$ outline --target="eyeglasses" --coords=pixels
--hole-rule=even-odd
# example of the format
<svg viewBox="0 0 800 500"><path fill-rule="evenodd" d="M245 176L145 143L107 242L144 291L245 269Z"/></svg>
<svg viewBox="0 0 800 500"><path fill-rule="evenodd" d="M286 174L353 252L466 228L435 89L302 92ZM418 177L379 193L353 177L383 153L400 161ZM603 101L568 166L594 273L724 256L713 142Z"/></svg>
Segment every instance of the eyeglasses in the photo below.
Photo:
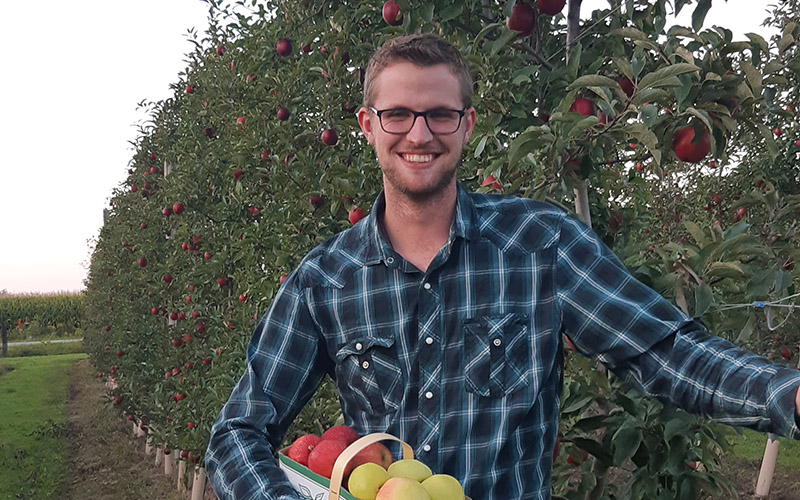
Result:
<svg viewBox="0 0 800 500"><path fill-rule="evenodd" d="M453 134L458 130L466 109L458 110L442 108L438 108L422 112L418 112L403 108L394 108L378 110L370 106L369 110L376 114L384 132L397 135L404 135L411 131L418 117L422 116L432 134L442 135Z"/></svg>

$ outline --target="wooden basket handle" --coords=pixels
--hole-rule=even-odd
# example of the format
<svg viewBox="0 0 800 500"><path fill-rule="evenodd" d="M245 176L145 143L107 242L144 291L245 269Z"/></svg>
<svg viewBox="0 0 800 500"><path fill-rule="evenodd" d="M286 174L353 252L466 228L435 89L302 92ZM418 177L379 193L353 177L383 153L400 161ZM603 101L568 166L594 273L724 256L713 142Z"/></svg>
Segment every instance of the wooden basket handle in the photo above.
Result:
<svg viewBox="0 0 800 500"><path fill-rule="evenodd" d="M377 442L388 440L396 441L400 443L402 447L404 459L413 459L413 450L409 445L400 439L388 433L372 433L358 439L346 448L335 461L331 477L329 489L329 500L339 500L340 496L340 491L345 469L347 465L355 455L370 445Z"/></svg>

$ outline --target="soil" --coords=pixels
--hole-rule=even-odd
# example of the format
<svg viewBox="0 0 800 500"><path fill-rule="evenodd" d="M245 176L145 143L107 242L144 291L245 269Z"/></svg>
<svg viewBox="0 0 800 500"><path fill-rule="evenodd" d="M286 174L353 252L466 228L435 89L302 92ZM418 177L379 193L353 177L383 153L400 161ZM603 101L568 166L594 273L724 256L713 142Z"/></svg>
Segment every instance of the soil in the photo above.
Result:
<svg viewBox="0 0 800 500"><path fill-rule="evenodd" d="M190 498L190 491L178 491L177 475L165 476L163 464L156 467L154 453L147 456L145 438L133 436L132 423L122 419L112 410L104 399L105 388L99 380L93 377L89 362L84 360L75 363L70 375L68 398L68 414L65 432L68 443L65 470L70 471L64 482L60 498L67 500L134 500L139 499L162 500L185 500ZM213 494L207 487L206 498L215 499ZM191 475L187 473L187 481L191 481Z"/></svg>
<svg viewBox="0 0 800 500"><path fill-rule="evenodd" d="M131 423L123 420L111 409L104 399L105 389L102 383L92 376L92 369L87 361L76 362L71 373L66 431L69 447L65 469L72 472L66 480L60 498L67 500L134 500L138 499L163 500L186 500L190 498L190 491L178 492L176 476L165 476L163 465L155 466L155 456L145 454L145 439L134 437ZM731 456L725 463L725 474L732 480L740 500L755 500L754 491L760 468L760 461L749 461ZM800 500L800 471L779 465L776 469L768 500ZM215 500L215 496L207 485L203 500ZM726 500L734 497L716 497Z"/></svg>

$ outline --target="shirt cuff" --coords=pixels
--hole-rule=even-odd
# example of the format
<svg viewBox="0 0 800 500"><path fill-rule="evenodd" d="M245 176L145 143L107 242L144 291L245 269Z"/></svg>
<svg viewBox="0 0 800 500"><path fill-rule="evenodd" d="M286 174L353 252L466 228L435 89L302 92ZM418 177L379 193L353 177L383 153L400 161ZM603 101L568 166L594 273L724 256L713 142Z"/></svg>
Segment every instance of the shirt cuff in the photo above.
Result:
<svg viewBox="0 0 800 500"><path fill-rule="evenodd" d="M800 441L800 417L797 413L796 402L796 396L800 380L800 372L787 368L780 368L770 382L768 388L767 412L772 424L773 432L777 434Z"/></svg>

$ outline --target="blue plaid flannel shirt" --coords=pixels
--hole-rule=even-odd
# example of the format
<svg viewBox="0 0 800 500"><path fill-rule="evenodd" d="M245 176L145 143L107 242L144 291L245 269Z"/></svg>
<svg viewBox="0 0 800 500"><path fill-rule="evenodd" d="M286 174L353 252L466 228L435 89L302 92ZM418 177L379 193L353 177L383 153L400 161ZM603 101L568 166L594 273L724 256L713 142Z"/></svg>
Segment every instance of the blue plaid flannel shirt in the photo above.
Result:
<svg viewBox="0 0 800 500"><path fill-rule="evenodd" d="M459 185L456 212L449 239L424 274L404 260L382 237L376 216L384 208L382 195L368 218L313 250L289 277L255 330L248 348L246 370L214 424L205 463L212 484L219 498L300 499L277 465L275 455L285 431L327 372L338 382L345 422L362 434L381 431L401 437L432 470L457 477L474 500L549 499L553 449L557 433L563 361L561 332L566 332L577 348L650 394L689 410L725 422L800 439L793 401L800 374L739 349L707 331L634 277L588 227L551 205L513 197L469 194Z"/></svg>

